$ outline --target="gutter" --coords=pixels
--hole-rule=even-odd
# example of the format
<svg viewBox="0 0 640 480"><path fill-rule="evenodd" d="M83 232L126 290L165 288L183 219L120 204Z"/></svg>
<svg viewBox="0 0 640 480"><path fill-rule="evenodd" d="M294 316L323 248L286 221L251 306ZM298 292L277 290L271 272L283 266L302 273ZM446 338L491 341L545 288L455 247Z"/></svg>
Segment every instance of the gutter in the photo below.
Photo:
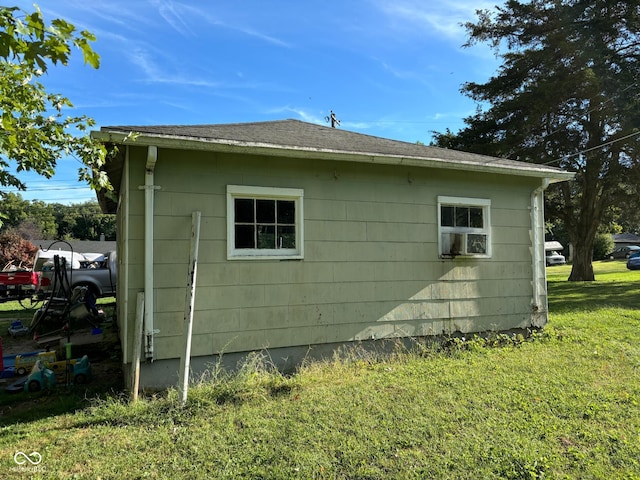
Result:
<svg viewBox="0 0 640 480"><path fill-rule="evenodd" d="M154 334L158 333L154 328L154 245L154 196L155 190L160 189L154 183L154 174L157 161L157 146L148 145L147 159L145 167L145 184L139 188L144 190L145 195L144 220L144 241L145 249L144 272L144 345L145 357L147 361L152 362L154 355Z"/></svg>
<svg viewBox="0 0 640 480"><path fill-rule="evenodd" d="M541 283L543 281L546 289L546 266L544 262L544 241L541 242L541 231L544 227L544 192L551 182L548 178L543 178L541 185L532 192L531 197L531 213L532 245L532 260L533 286L532 309L534 314L548 311L546 299L543 303L542 296L543 289ZM544 325L536 325L534 321L534 326L540 327Z"/></svg>

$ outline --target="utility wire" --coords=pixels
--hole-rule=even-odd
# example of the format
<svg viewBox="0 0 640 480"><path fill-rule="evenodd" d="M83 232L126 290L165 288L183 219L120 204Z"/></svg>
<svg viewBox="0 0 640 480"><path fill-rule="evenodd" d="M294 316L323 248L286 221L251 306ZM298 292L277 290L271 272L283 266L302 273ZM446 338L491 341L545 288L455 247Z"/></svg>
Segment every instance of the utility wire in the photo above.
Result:
<svg viewBox="0 0 640 480"><path fill-rule="evenodd" d="M640 136L640 130L631 134L615 139L609 141L604 143L581 151L570 155L566 155L558 159L553 160L542 164L544 165L548 165L580 155L587 153L594 150L599 149L604 147L627 139L636 136Z"/></svg>
<svg viewBox="0 0 640 480"><path fill-rule="evenodd" d="M610 98L585 112L583 116L585 117L589 115L598 109L604 106L608 103L614 100L614 97L610 97ZM560 127L544 135L541 139L542 140L561 131L565 127ZM639 83L635 82L629 85L620 91L619 94L621 94L632 88L637 86ZM524 147L512 154L516 155L524 150ZM555 160L543 164L548 165L555 162L560 160ZM571 155L573 156L581 154L586 152L578 152L577 154ZM602 145L594 148L599 148L606 145Z"/></svg>

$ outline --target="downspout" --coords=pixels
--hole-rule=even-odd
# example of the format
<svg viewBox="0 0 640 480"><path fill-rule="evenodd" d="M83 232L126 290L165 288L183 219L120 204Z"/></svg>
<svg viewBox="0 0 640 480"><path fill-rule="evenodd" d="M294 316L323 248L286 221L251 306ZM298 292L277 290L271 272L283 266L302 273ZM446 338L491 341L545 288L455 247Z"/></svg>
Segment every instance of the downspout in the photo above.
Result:
<svg viewBox="0 0 640 480"><path fill-rule="evenodd" d="M145 357L147 361L152 362L154 357L154 346L153 337L155 332L154 327L154 219L154 196L155 190L160 188L154 185L154 173L157 160L157 146L148 146L147 159L145 169L145 184L143 188L145 192L145 236L144 244L145 250L144 273L144 341Z"/></svg>
<svg viewBox="0 0 640 480"><path fill-rule="evenodd" d="M542 281L546 284L546 266L544 262L544 253L543 240L541 243L541 233L544 227L544 192L550 183L549 178L544 178L540 187L536 188L531 195L531 218L532 240L532 255L533 289L532 308L534 315L541 314L547 311L547 303L542 301ZM546 318L541 322L533 322L535 326L541 327L546 322Z"/></svg>
<svg viewBox="0 0 640 480"><path fill-rule="evenodd" d="M118 264L117 269L119 281L116 286L118 300L122 299L122 305L118 302L120 315L124 320L124 324L122 330L123 340L122 344L127 347L122 349L123 353L122 363L126 364L130 362L129 346L128 334L129 330L128 325L129 321L128 317L129 293L129 260L130 204L130 174L129 170L130 162L129 158L130 150L128 146L125 149L123 188L121 190L125 193L121 195L121 204L119 205L120 225L122 232L119 236L119 240L117 260ZM141 339L134 336L134 341L141 342Z"/></svg>

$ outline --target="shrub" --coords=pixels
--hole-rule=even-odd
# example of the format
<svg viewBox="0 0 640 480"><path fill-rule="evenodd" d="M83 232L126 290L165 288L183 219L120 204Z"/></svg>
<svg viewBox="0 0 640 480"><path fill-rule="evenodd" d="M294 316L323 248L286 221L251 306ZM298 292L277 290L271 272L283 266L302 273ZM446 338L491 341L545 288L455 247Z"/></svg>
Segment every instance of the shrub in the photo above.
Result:
<svg viewBox="0 0 640 480"><path fill-rule="evenodd" d="M605 259L607 255L612 251L615 245L612 238L611 234L607 233L598 233L595 238L594 245L593 255L593 259L598 260Z"/></svg>

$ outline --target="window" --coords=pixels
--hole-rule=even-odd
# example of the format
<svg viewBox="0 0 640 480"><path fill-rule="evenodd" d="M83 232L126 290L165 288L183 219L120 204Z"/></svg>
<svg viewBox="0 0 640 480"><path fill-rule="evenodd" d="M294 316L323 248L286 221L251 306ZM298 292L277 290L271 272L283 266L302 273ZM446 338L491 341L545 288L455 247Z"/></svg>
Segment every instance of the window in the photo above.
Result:
<svg viewBox="0 0 640 480"><path fill-rule="evenodd" d="M490 229L490 199L479 199L452 197L438 197L439 239L439 251L441 257L471 256L476 257L491 257Z"/></svg>
<svg viewBox="0 0 640 480"><path fill-rule="evenodd" d="M227 190L227 219L228 259L284 258L289 259L303 259L303 230L302 226L303 190L299 189L239 186L228 185Z"/></svg>

